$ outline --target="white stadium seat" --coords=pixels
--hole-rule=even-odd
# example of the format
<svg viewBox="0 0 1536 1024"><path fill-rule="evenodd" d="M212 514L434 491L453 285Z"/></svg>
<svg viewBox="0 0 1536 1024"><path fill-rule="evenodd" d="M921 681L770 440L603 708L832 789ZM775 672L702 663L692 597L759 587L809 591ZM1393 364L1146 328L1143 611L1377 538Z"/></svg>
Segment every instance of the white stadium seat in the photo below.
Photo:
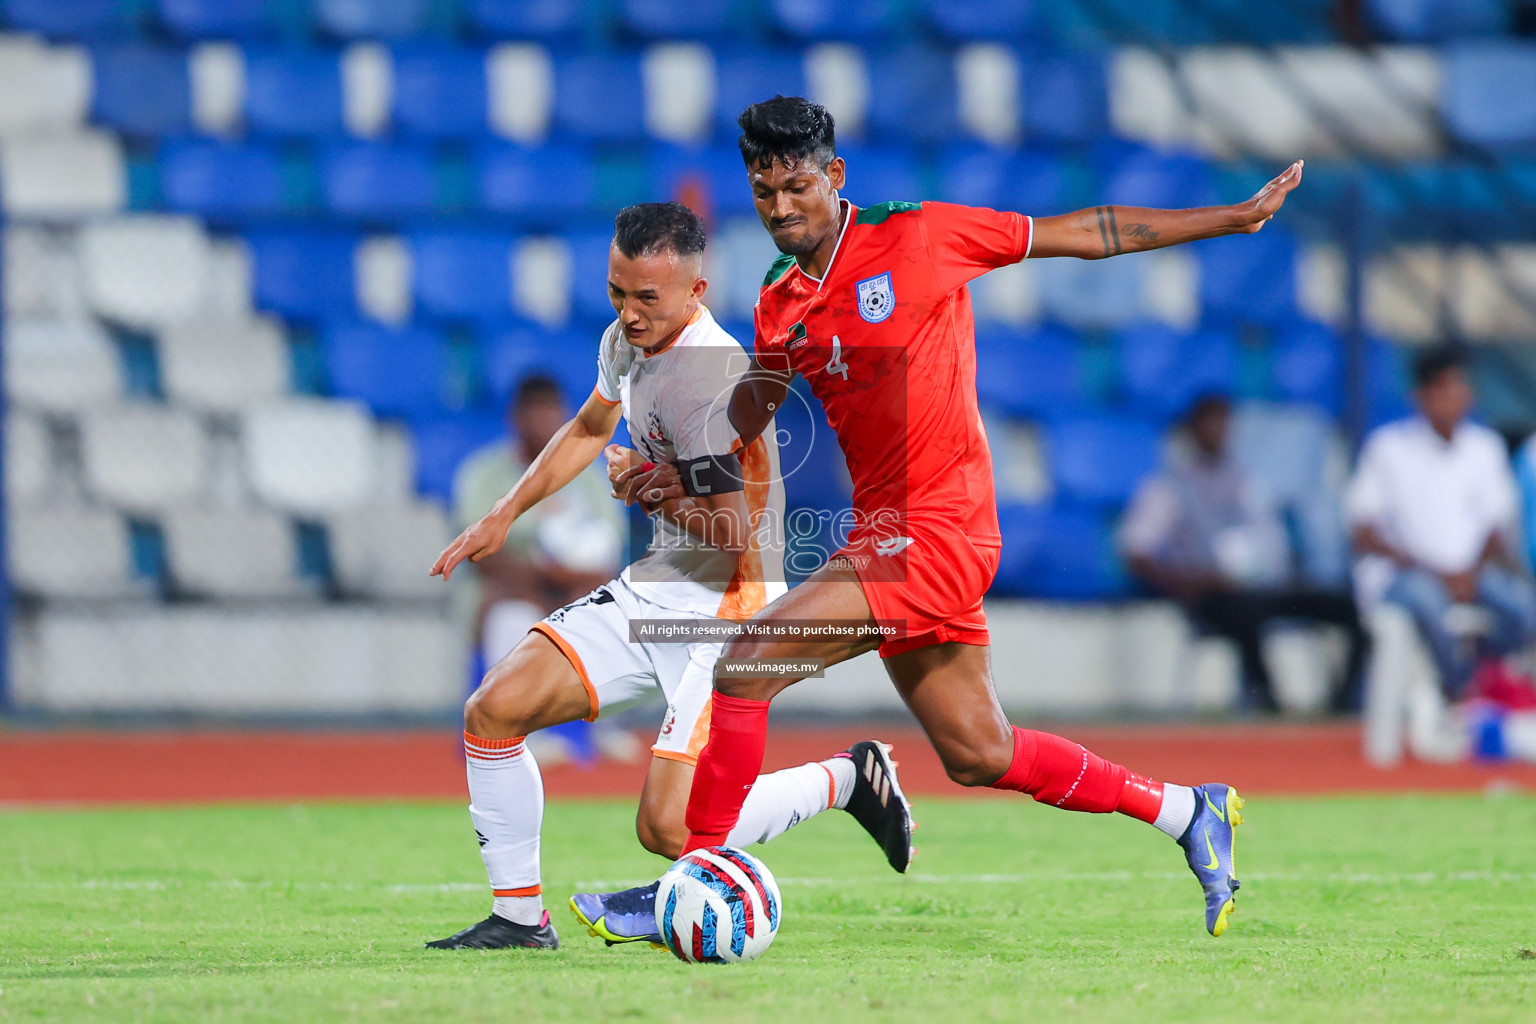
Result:
<svg viewBox="0 0 1536 1024"><path fill-rule="evenodd" d="M1276 54L1281 67L1298 79L1308 102L1324 112L1338 131L1331 134L1326 128L1295 140L1297 154L1336 153L1340 149L1332 140L1333 134L1343 134L1349 147L1393 158L1429 157L1438 154L1442 137L1435 115L1443 77L1441 59L1429 48L1390 46L1367 51L1344 47L1284 47Z"/></svg>
<svg viewBox="0 0 1536 1024"><path fill-rule="evenodd" d="M66 135L6 140L0 143L0 204L7 215L22 217L73 217L118 211L126 202L126 174L123 153L115 136L89 130Z"/></svg>
<svg viewBox="0 0 1536 1024"><path fill-rule="evenodd" d="M376 500L381 504L408 503L415 494L415 479L416 463L414 445L408 430L401 425L385 423L378 425L376 432L377 456L377 477Z"/></svg>
<svg viewBox="0 0 1536 1024"><path fill-rule="evenodd" d="M1536 337L1536 245L1507 245L1488 251L1472 246L1463 246L1452 255L1451 278L1454 285L1448 296L1463 334L1473 340L1503 340Z"/></svg>
<svg viewBox="0 0 1536 1024"><path fill-rule="evenodd" d="M713 56L707 47L691 43L665 43L649 46L642 59L642 75L645 103L644 117L648 134L656 138L682 143L698 142L707 138L712 130L715 102L715 66Z"/></svg>
<svg viewBox="0 0 1536 1024"><path fill-rule="evenodd" d="M206 490L210 460L209 440L197 418L188 412L156 403L135 402L112 405L83 414L79 420L81 462L85 485L94 497L106 504L130 513L152 514L199 498Z"/></svg>
<svg viewBox="0 0 1536 1024"><path fill-rule="evenodd" d="M298 515L318 517L354 509L371 501L377 492L378 450L373 424L365 408L358 403L312 399L297 399L249 410L242 418L241 430L246 477L258 498L275 508Z"/></svg>
<svg viewBox="0 0 1536 1024"><path fill-rule="evenodd" d="M64 134L83 125L91 100L92 74L88 56L82 48L70 46L48 46L29 36L0 35L0 138Z"/></svg>
<svg viewBox="0 0 1536 1024"><path fill-rule="evenodd" d="M201 410L225 413L277 399L290 388L290 358L280 324L267 318L252 319L194 321L164 330L160 335L158 348L163 386L168 397Z"/></svg>
<svg viewBox="0 0 1536 1024"><path fill-rule="evenodd" d="M120 357L112 340L99 324L87 319L63 320L22 318L8 320L5 325L4 372L7 397L17 405L53 412L70 412L92 407L116 398L123 391L123 372Z"/></svg>
<svg viewBox="0 0 1536 1024"><path fill-rule="evenodd" d="M216 135L232 135L241 127L246 91L246 73L244 55L238 46L225 42L203 42L192 47L188 55L188 72L191 86L192 120L201 132Z"/></svg>
<svg viewBox="0 0 1536 1024"><path fill-rule="evenodd" d="M80 233L80 252L88 300L100 315L135 328L153 330L186 321L203 312L211 254L210 242L198 222L190 218L159 215L137 215L88 224Z"/></svg>
<svg viewBox="0 0 1536 1024"><path fill-rule="evenodd" d="M547 131L552 109L554 92L554 71L550 54L544 47L531 43L500 43L489 51L486 62L489 125L492 132L517 142L534 143L542 140Z"/></svg>
<svg viewBox="0 0 1536 1024"><path fill-rule="evenodd" d="M241 238L212 240L208 250L203 297L199 310L199 317L211 319L249 318L254 315L252 292L253 280L252 258L248 246Z"/></svg>
<svg viewBox="0 0 1536 1024"><path fill-rule="evenodd" d="M168 570L175 589L184 594L215 598L273 598L297 596L315 588L296 576L297 556L293 526L284 516L268 511L232 508L183 508L168 513L160 520L165 537Z"/></svg>
<svg viewBox="0 0 1536 1024"><path fill-rule="evenodd" d="M960 121L969 134L988 143L1001 146L1017 143L1021 124L1021 82L1018 56L1012 48L1001 44L987 43L965 46L957 52L955 65L958 90L958 106Z"/></svg>
<svg viewBox="0 0 1536 1024"><path fill-rule="evenodd" d="M357 137L368 138L382 134L390 125L394 84L392 55L386 46L373 42L352 43L343 53L341 61L343 100L343 120L349 132Z"/></svg>
<svg viewBox="0 0 1536 1024"><path fill-rule="evenodd" d="M333 569L338 583L346 593L364 596L410 598L445 598L449 592L440 579L428 575L428 570L453 535L443 508L431 501L389 506L374 506L331 518L327 523Z"/></svg>
<svg viewBox="0 0 1536 1024"><path fill-rule="evenodd" d="M40 417L12 410L6 415L5 426L4 476L5 499L10 505L35 504L44 499L53 481L52 455L48 429Z"/></svg>
<svg viewBox="0 0 1536 1024"><path fill-rule="evenodd" d="M803 60L804 75L810 99L826 107L834 117L838 138L862 135L869 101L870 84L868 70L863 54L857 47L839 43L822 43L807 48Z"/></svg>
<svg viewBox="0 0 1536 1024"><path fill-rule="evenodd" d="M375 320L392 325L408 322L412 317L414 264L411 248L398 235L380 235L361 240L354 250L354 275L357 305L363 314Z"/></svg>
<svg viewBox="0 0 1536 1024"><path fill-rule="evenodd" d="M66 228L10 224L4 231L4 261L0 281L4 288L4 309L10 317L77 319L87 314L77 262L73 249L73 230Z"/></svg>
<svg viewBox="0 0 1536 1024"><path fill-rule="evenodd" d="M12 511L7 524L8 566L11 583L21 593L50 598L115 598L147 593L146 585L133 578L129 528L122 517L108 510L78 505L23 506Z"/></svg>
<svg viewBox="0 0 1536 1024"><path fill-rule="evenodd" d="M525 237L515 244L511 265L511 280L512 304L519 313L531 320L548 325L562 325L569 319L572 276L572 257L569 246L563 239L551 237Z"/></svg>

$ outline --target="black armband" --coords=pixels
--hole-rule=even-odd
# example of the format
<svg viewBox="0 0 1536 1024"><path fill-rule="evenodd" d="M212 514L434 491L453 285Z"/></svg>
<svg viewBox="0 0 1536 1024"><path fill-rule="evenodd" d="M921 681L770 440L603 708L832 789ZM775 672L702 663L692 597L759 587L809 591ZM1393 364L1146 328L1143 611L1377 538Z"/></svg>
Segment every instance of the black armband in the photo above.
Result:
<svg viewBox="0 0 1536 1024"><path fill-rule="evenodd" d="M676 465L685 494L695 497L740 491L744 489L744 481L739 459L736 455L718 456L710 455L691 460L679 461Z"/></svg>

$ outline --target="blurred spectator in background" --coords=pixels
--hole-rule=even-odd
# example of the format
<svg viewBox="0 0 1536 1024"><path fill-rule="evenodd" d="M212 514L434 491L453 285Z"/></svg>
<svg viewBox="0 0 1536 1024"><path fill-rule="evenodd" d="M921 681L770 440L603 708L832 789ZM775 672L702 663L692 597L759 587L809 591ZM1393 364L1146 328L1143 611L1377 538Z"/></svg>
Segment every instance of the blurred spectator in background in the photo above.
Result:
<svg viewBox="0 0 1536 1024"><path fill-rule="evenodd" d="M1231 639L1240 651L1246 703L1268 712L1280 710L1262 646L1267 626L1277 620L1305 620L1339 625L1349 633L1349 654L1343 676L1334 684L1329 708L1339 712L1356 707L1366 640L1351 595L1297 584L1288 535L1278 509L1264 496L1263 489L1229 454L1232 405L1225 395L1211 394L1198 399L1187 414L1164 467L1141 485L1122 522L1120 542L1131 572L1154 590L1183 604L1198 631Z"/></svg>
<svg viewBox="0 0 1536 1024"><path fill-rule="evenodd" d="M552 611L575 600L616 575L622 561L625 520L622 507L611 495L605 471L595 463L592 469L518 519L509 532L505 547L495 556L473 564L479 593L474 622L484 664L489 667L510 652L532 625ZM454 514L457 530L474 523L511 488L569 417L557 382L545 375L529 375L517 385L507 410L509 441L493 443L467 457L454 476Z"/></svg>
<svg viewBox="0 0 1536 1024"><path fill-rule="evenodd" d="M1414 362L1415 402L1419 415L1380 427L1368 437L1346 499L1357 563L1356 588L1363 608L1383 601L1406 610L1431 653L1446 695L1461 696L1481 660L1496 660L1536 640L1536 591L1512 543L1519 517L1519 499L1504 440L1497 433L1467 419L1474 399L1464 348L1443 345L1420 353Z"/></svg>

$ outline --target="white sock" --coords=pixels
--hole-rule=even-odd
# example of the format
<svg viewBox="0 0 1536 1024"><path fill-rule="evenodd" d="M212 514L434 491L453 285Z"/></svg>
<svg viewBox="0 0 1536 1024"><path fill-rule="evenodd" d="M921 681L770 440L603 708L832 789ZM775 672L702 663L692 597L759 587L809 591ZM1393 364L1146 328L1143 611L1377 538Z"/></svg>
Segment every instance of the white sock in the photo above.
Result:
<svg viewBox="0 0 1536 1024"><path fill-rule="evenodd" d="M834 791L832 806L838 809L845 809L851 796L857 777L857 768L852 757L840 756L819 763L833 775Z"/></svg>
<svg viewBox="0 0 1536 1024"><path fill-rule="evenodd" d="M1182 836L1189 826L1194 814L1196 805L1194 790L1189 787L1164 782L1162 803L1154 826L1176 840Z"/></svg>
<svg viewBox="0 0 1536 1024"><path fill-rule="evenodd" d="M490 741L465 733L466 770L471 801L469 808L494 896L493 913L516 923L538 925L542 919L544 911L541 893L539 856L544 797L541 774L532 752L527 750L522 737Z"/></svg>
<svg viewBox="0 0 1536 1024"><path fill-rule="evenodd" d="M825 763L812 762L801 766L759 776L749 792L736 824L727 837L728 844L737 847L771 841L792 827L828 809L830 800L834 798L835 776Z"/></svg>

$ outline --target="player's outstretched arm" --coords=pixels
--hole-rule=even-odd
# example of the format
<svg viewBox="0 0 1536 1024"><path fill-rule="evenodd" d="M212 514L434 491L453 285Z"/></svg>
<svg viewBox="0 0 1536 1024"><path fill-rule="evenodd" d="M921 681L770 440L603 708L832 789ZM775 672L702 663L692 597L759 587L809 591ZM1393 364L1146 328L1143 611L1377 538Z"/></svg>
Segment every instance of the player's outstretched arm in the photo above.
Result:
<svg viewBox="0 0 1536 1024"><path fill-rule="evenodd" d="M1180 210L1168 210L1120 206L1102 206L1058 216L1035 218L1031 257L1070 256L1086 259L1100 259L1125 253L1155 249L1224 235L1258 232L1283 204L1286 197L1301 181L1304 163L1299 159L1245 202L1233 205Z"/></svg>
<svg viewBox="0 0 1536 1024"><path fill-rule="evenodd" d="M440 555L429 572L448 580L456 566L466 559L477 562L500 550L512 525L525 511L571 482L597 458L611 437L622 414L621 407L600 402L594 391L574 417L560 428L509 491L486 515L463 531Z"/></svg>

